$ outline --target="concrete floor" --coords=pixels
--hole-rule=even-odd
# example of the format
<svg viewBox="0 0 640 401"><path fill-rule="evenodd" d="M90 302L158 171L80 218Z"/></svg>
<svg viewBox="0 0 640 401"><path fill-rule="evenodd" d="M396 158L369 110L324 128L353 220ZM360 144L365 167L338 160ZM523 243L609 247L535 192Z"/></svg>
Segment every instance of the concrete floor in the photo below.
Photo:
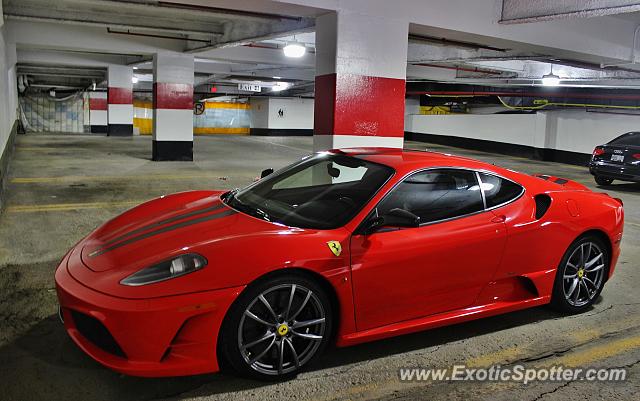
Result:
<svg viewBox="0 0 640 401"><path fill-rule="evenodd" d="M516 399L539 400L585 399L638 399L640 388L640 294L640 249L638 242L640 227L640 185L618 183L605 191L624 200L626 213L625 234L617 272L592 310L576 316L561 316L542 307L349 348L329 351L320 361L293 381L273 384L249 381L225 374L163 379L143 379L123 376L105 369L86 356L68 339L55 315L56 301L52 273L59 259L80 238L102 222L137 203L162 194L191 189L227 189L248 183L265 167L282 167L311 151L311 138L203 137L195 138L195 163L150 162L150 138L113 138L82 136L31 136L19 136L9 174L8 205L0 217L0 400L141 400L164 399L225 400L275 400L293 397L298 400L369 399ZM630 379L623 383L596 383L576 382L519 384L513 383L399 382L398 367L448 367L460 363L475 366L523 364L527 366L563 365L586 367L630 367ZM529 173L546 173L573 179L599 191L585 168L529 160L418 143L407 143L407 147L439 150L473 157Z"/></svg>

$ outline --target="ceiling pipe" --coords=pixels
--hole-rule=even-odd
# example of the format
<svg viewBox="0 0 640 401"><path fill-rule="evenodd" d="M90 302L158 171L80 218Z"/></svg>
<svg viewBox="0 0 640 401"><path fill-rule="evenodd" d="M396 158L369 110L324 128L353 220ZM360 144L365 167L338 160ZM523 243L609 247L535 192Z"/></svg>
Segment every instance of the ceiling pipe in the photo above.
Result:
<svg viewBox="0 0 640 401"><path fill-rule="evenodd" d="M108 27L107 28L107 32L112 34L116 34L134 36L148 37L166 39L175 40L188 41L206 43L211 43L210 40L201 39L197 39L185 37L179 37L162 35L152 34L147 34L131 32L128 30L125 32L115 31Z"/></svg>
<svg viewBox="0 0 640 401"><path fill-rule="evenodd" d="M162 1L158 1L157 3L159 7L189 10L211 13L215 14L230 15L242 17L246 17L271 20L283 20L302 21L301 17L292 16L270 13L266 13L251 11L234 10L216 7L212 7L192 4L188 4Z"/></svg>
<svg viewBox="0 0 640 401"><path fill-rule="evenodd" d="M419 42L434 43L456 47L462 48L475 49L482 49L491 50L499 52L505 52L509 50L480 44L471 42L461 41L443 38L421 35L409 34L407 39L411 42Z"/></svg>
<svg viewBox="0 0 640 401"><path fill-rule="evenodd" d="M84 21L69 19L50 18L44 17L38 17L7 13L4 13L5 18L9 19L33 22L58 23L62 24L94 27L107 28L116 28L126 30L139 30L144 31L167 32L188 35L198 35L221 36L225 33L222 32L218 32L178 29L166 28L162 27L142 26L138 26L114 23L108 23L96 21Z"/></svg>
<svg viewBox="0 0 640 401"><path fill-rule="evenodd" d="M197 53L222 48L237 47L267 40L277 39L284 36L289 36L313 31L315 27L311 26L284 32L273 32L260 36L252 38L248 38L235 41L219 43L185 50L184 53Z"/></svg>
<svg viewBox="0 0 640 401"><path fill-rule="evenodd" d="M640 95L631 95L621 94L617 95L603 94L571 93L532 92L500 91L407 91L406 95L413 95L448 96L492 96L515 97L542 97L547 98L551 97L560 98L573 98L588 99L611 100L640 100Z"/></svg>
<svg viewBox="0 0 640 401"><path fill-rule="evenodd" d="M412 65L419 66L444 69L451 70L468 72L481 73L495 75L499 76L503 73L496 71L491 70L476 68L471 68L452 66L448 66L440 65L425 63L412 63Z"/></svg>
<svg viewBox="0 0 640 401"><path fill-rule="evenodd" d="M579 9L574 6L568 5L556 12L551 12L547 14L542 13L539 15L525 15L536 9L530 6L536 3L530 2L524 2L520 1L516 2L515 12L515 16L505 18L505 0L502 3L501 18L497 23L504 24L517 24L543 22L561 19L578 18L589 18L609 15L613 15L640 11L640 5L637 1L632 4L612 6L600 6L607 1L584 1L585 5L580 2L566 2L569 3L578 3ZM518 11L526 13L522 16L518 16Z"/></svg>

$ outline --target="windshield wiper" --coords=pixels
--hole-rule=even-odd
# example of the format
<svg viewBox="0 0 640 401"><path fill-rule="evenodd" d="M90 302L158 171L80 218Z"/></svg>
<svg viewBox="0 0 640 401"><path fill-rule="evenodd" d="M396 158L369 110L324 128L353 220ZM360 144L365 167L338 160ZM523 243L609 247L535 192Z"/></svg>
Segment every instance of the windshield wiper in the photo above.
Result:
<svg viewBox="0 0 640 401"><path fill-rule="evenodd" d="M240 211L250 215L267 221L271 221L268 214L262 210L258 208L245 203L238 199L235 195L238 191L237 189L227 193L229 194L224 198L228 205Z"/></svg>

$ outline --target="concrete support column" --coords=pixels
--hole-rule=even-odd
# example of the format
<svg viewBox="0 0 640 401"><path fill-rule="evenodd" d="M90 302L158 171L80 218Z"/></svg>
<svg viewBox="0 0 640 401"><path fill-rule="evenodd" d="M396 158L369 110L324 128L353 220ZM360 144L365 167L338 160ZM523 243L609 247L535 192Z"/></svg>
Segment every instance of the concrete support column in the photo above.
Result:
<svg viewBox="0 0 640 401"><path fill-rule="evenodd" d="M314 150L319 151L334 148L363 147L394 147L399 148L403 147L406 68L408 41L408 21L365 15L349 11L340 11L319 16L316 20L316 64L314 130Z"/></svg>
<svg viewBox="0 0 640 401"><path fill-rule="evenodd" d="M107 133L108 121L108 113L107 92L97 92L89 92L89 110L90 132L93 133Z"/></svg>
<svg viewBox="0 0 640 401"><path fill-rule="evenodd" d="M194 57L190 55L158 53L154 55L153 64L154 72L153 95L153 151L152 160L157 161L193 161L193 95L194 73Z"/></svg>
<svg viewBox="0 0 640 401"><path fill-rule="evenodd" d="M132 67L115 65L108 66L108 136L133 136L133 82L132 84L133 71Z"/></svg>

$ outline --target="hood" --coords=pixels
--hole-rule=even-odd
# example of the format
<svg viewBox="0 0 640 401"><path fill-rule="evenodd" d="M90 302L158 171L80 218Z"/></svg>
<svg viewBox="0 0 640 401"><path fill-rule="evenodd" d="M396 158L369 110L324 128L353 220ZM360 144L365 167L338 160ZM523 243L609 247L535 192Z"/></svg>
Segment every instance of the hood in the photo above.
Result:
<svg viewBox="0 0 640 401"><path fill-rule="evenodd" d="M143 204L120 215L103 225L78 244L70 254L67 266L69 273L80 283L99 292L123 298L140 299L174 295L240 286L273 269L291 266L342 270L349 267L348 244L349 232L343 228L332 230L313 230L288 227L266 221L238 212L224 204L219 197L223 192L198 191L170 195ZM153 284L134 287L119 284L122 279L142 269L184 253L198 253L208 260L207 267L193 273ZM339 258L333 254L326 243L334 240L341 241L345 249Z"/></svg>
<svg viewBox="0 0 640 401"><path fill-rule="evenodd" d="M136 270L186 251L208 240L258 229L256 226L272 226L267 222L263 222L238 213L224 204L220 198L221 192L203 191L193 191L166 196L146 203L128 211L110 221L88 236L82 243L81 258L84 265L94 272L103 272L116 269L125 270ZM244 224L238 224L239 218L245 220Z"/></svg>

